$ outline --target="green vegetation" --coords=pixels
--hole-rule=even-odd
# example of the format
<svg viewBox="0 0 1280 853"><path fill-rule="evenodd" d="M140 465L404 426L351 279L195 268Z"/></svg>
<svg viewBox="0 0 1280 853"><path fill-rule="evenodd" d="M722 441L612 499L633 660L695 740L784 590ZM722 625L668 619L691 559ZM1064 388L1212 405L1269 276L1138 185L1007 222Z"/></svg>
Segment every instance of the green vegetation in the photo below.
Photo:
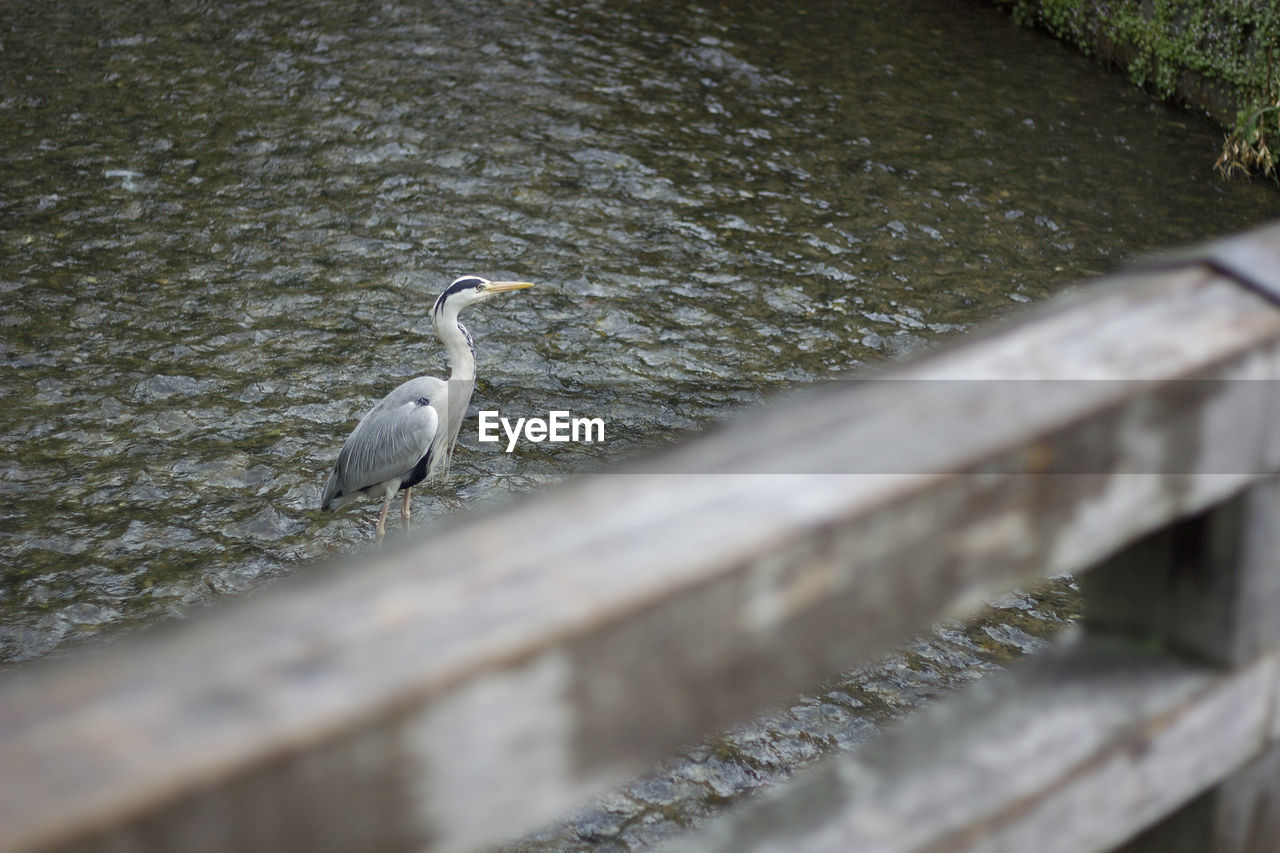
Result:
<svg viewBox="0 0 1280 853"><path fill-rule="evenodd" d="M1230 91L1237 114L1216 166L1226 175L1236 171L1261 173L1280 181L1280 6L1272 0L1047 0L995 0L1009 9L1020 24L1040 26L1089 53L1096 53L1127 67L1132 80L1163 97L1193 99L1189 94L1201 81Z"/></svg>

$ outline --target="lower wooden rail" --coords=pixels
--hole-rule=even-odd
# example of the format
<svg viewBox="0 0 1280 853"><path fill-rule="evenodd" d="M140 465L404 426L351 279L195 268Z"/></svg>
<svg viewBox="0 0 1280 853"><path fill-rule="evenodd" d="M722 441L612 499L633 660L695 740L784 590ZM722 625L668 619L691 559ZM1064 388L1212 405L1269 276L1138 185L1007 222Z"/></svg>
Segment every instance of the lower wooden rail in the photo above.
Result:
<svg viewBox="0 0 1280 853"><path fill-rule="evenodd" d="M1278 662L1274 654L1226 674L1121 644L1077 638L1008 675L994 677L911 721L869 749L824 763L731 816L672 846L671 850L832 853L898 851L1090 851L1111 849L1214 785L1257 756L1273 737Z"/></svg>
<svg viewBox="0 0 1280 853"><path fill-rule="evenodd" d="M438 529L399 550L322 569L199 618L12 673L0 680L0 850L468 850L544 822L673 748L830 677L943 617L964 615L1001 590L1047 575L1083 571L1174 524L1232 503L1280 470L1280 308L1214 263L1122 275L892 372L892 381L841 383L767 407L750 418L616 473L595 476ZM1151 700L1128 723L1156 734L1185 712L1188 726L1217 709L1216 684L1241 703L1272 683L1273 633L1225 634L1220 625L1249 624L1251 608L1279 612L1268 572L1237 577L1254 598L1224 596L1196 630L1219 645L1173 630L1201 594L1170 580L1150 625L1118 605L1099 608L1094 630L1155 637L1155 645L1241 669L1220 675L1169 664L1146 683ZM1233 733L1227 758L1186 780L1159 769L1167 794L1133 800L1132 833L1261 749L1270 712ZM1070 774L1068 757L1051 737L1024 756L1029 772ZM1104 752L1126 720L1112 714L1076 729ZM1256 256L1280 258L1280 226L1244 237ZM976 840L1003 824L963 823ZM1044 808L1077 808L1066 795ZM973 760L997 762L994 745Z"/></svg>

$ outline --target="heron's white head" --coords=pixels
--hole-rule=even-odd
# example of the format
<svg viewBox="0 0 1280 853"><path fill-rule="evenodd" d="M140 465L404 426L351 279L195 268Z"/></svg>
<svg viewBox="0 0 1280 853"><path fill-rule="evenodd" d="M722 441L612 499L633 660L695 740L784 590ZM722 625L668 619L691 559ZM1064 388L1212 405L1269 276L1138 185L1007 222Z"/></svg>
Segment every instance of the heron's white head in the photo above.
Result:
<svg viewBox="0 0 1280 853"><path fill-rule="evenodd" d="M468 306L485 300L497 294L532 287L533 283L514 281L491 281L477 276L469 275L457 278L442 292L435 302L432 312L432 318L437 324L447 317L455 318L462 309Z"/></svg>

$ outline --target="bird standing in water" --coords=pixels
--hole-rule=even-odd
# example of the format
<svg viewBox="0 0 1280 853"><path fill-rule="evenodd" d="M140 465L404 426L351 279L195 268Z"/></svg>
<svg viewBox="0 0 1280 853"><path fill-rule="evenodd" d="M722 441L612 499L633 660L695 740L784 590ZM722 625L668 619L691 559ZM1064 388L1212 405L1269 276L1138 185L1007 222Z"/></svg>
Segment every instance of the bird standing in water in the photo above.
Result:
<svg viewBox="0 0 1280 853"><path fill-rule="evenodd" d="M452 373L448 381L425 376L408 380L385 397L362 418L344 444L324 488L321 508L332 511L365 494L384 498L382 508L375 530L379 545L384 537L387 512L396 491L405 490L401 518L409 528L411 487L447 471L475 381L475 350L472 338L459 319L460 310L501 293L532 287L529 282L491 281L475 276L463 276L453 281L436 300L431 312L432 325L448 352Z"/></svg>

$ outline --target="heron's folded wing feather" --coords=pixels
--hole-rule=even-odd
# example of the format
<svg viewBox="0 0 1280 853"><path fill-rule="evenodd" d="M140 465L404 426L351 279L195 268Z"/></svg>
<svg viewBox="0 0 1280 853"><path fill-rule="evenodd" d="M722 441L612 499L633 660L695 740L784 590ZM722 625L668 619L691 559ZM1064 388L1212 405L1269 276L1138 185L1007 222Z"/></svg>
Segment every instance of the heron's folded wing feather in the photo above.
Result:
<svg viewBox="0 0 1280 853"><path fill-rule="evenodd" d="M349 494L409 473L427 452L438 427L438 415L433 406L416 400L397 402L389 397L381 402L361 420L341 450L335 471L337 475L337 491L342 494Z"/></svg>

